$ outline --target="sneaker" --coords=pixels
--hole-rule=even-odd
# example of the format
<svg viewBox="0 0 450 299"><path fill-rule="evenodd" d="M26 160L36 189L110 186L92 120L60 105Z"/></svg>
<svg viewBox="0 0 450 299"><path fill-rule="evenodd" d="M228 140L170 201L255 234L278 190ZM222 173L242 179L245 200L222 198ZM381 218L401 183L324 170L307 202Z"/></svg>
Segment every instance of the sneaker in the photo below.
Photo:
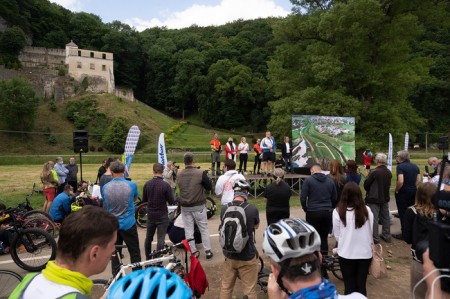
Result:
<svg viewBox="0 0 450 299"><path fill-rule="evenodd" d="M206 255L206 259L211 259L213 256L213 254L211 250L207 250L209 251L205 251Z"/></svg>

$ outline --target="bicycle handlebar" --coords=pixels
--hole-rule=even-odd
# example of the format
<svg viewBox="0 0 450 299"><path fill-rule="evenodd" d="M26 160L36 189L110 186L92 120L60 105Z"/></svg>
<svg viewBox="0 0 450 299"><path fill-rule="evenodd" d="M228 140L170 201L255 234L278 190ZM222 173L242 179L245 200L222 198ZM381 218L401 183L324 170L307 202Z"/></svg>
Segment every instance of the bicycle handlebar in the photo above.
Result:
<svg viewBox="0 0 450 299"><path fill-rule="evenodd" d="M149 254L149 259L157 257L158 255L170 253L172 252L172 249L178 247L183 246L183 242L181 242L169 246L167 245L164 246L166 247L157 251L154 251ZM186 240L189 242L194 240L194 238L193 238L189 239Z"/></svg>

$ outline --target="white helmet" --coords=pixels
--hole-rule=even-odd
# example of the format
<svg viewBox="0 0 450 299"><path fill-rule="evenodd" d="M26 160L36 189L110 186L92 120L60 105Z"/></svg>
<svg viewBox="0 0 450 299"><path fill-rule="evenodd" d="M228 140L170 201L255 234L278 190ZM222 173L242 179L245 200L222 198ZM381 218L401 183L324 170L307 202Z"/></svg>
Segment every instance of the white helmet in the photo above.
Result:
<svg viewBox="0 0 450 299"><path fill-rule="evenodd" d="M265 233L262 247L265 254L269 256L273 260L278 263L290 258L295 258L320 251L321 240L319 235L312 225L301 219L297 218L295 219L283 219L267 227Z"/></svg>
<svg viewBox="0 0 450 299"><path fill-rule="evenodd" d="M251 186L249 185L247 181L240 179L239 179L235 181L233 185L233 190L236 191L240 191L245 190L249 191L251 190Z"/></svg>

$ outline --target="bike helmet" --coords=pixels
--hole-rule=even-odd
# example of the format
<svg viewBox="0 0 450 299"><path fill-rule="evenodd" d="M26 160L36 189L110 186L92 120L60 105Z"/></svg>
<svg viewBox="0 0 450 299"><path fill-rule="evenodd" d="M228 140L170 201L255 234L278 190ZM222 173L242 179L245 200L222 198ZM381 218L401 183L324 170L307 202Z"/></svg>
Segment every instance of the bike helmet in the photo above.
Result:
<svg viewBox="0 0 450 299"><path fill-rule="evenodd" d="M296 218L297 219L284 219L268 226L265 232L263 243L263 251L273 260L278 263L291 258L299 257L319 251L321 242L320 237L316 230L304 220Z"/></svg>
<svg viewBox="0 0 450 299"><path fill-rule="evenodd" d="M151 267L144 270L135 271L123 277L115 283L112 286L108 294L107 299L118 298L128 298L145 299L149 298L168 299L185 299L192 298L192 292L180 277L164 268L155 267Z"/></svg>
<svg viewBox="0 0 450 299"><path fill-rule="evenodd" d="M233 190L236 191L240 191L245 190L249 191L251 190L251 186L244 180L240 179L241 180L236 180L233 185Z"/></svg>

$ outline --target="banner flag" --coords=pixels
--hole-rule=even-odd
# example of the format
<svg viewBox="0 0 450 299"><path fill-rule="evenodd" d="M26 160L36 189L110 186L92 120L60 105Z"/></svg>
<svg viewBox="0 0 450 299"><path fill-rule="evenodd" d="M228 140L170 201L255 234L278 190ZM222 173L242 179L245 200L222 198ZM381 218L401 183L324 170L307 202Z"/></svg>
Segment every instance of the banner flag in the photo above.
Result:
<svg viewBox="0 0 450 299"><path fill-rule="evenodd" d="M393 141L391 133L389 133L389 142L388 157L388 161L387 166L390 171L392 171L392 167L393 151Z"/></svg>
<svg viewBox="0 0 450 299"><path fill-rule="evenodd" d="M409 138L409 134L410 133L406 132L405 137L404 146L404 150L407 151L408 151Z"/></svg>
<svg viewBox="0 0 450 299"><path fill-rule="evenodd" d="M125 165L125 171L124 176L125 178L129 176L129 172L131 165L135 152L139 138L140 134L140 130L137 125L133 125L129 130L126 140L125 146L124 153L122 156L122 161Z"/></svg>
<svg viewBox="0 0 450 299"><path fill-rule="evenodd" d="M160 163L162 164L164 169L166 168L167 163L167 159L165 143L164 138L164 133L161 133L159 137L157 149L158 149L157 155L158 157L158 163Z"/></svg>

